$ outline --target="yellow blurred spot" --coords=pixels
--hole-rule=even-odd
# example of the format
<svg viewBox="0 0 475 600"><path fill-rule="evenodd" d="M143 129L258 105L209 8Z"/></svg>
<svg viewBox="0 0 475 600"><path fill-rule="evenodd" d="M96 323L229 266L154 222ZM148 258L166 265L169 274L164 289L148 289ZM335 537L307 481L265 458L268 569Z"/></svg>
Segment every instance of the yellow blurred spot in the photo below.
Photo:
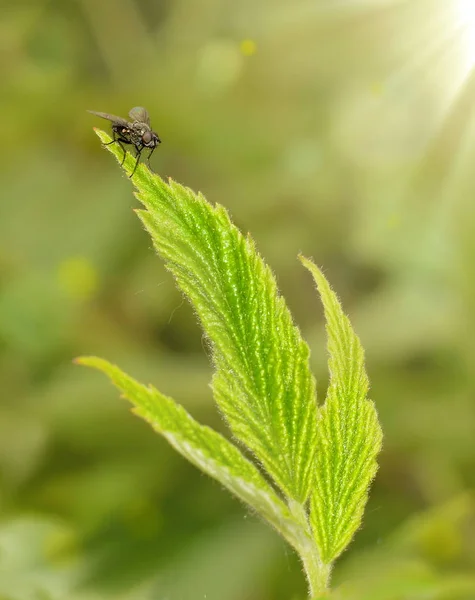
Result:
<svg viewBox="0 0 475 600"><path fill-rule="evenodd" d="M77 538L72 531L58 530L46 536L43 542L43 555L45 560L50 564L56 565L69 563L77 558L79 549Z"/></svg>
<svg viewBox="0 0 475 600"><path fill-rule="evenodd" d="M394 213L389 217L388 222L387 224L389 229L395 229L399 227L401 223L401 218L399 214Z"/></svg>
<svg viewBox="0 0 475 600"><path fill-rule="evenodd" d="M237 46L235 41L227 39L217 39L209 42L202 48L197 66L197 82L202 91L209 95L216 95L224 92L237 81L242 71L244 59Z"/></svg>
<svg viewBox="0 0 475 600"><path fill-rule="evenodd" d="M252 40L250 39L246 39L241 41L240 45L240 49L241 53L245 56L251 56L255 54L257 50L257 47L256 43Z"/></svg>
<svg viewBox="0 0 475 600"><path fill-rule="evenodd" d="M91 262L84 258L79 257L71 258L64 261L59 265L57 274L59 283L66 293L73 298L81 300L87 300L94 294L98 286L98 274Z"/></svg>
<svg viewBox="0 0 475 600"><path fill-rule="evenodd" d="M381 82L376 81L371 84L370 88L371 94L377 97L381 97L383 94L385 90L385 85Z"/></svg>
<svg viewBox="0 0 475 600"><path fill-rule="evenodd" d="M463 550L463 545L461 533L453 523L444 520L441 518L427 524L422 532L419 541L419 547L426 557L435 562L444 563L453 562L461 557Z"/></svg>

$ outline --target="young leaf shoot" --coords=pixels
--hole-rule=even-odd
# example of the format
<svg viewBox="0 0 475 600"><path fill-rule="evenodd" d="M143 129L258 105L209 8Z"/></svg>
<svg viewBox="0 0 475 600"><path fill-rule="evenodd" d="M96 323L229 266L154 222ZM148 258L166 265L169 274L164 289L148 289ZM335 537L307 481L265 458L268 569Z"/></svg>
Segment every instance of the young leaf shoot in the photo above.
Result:
<svg viewBox="0 0 475 600"><path fill-rule="evenodd" d="M216 401L236 440L249 450L261 469L243 454L236 445L208 427L199 424L177 403L150 386L142 385L105 360L94 357L82 357L77 362L103 371L134 406L134 412L143 418L181 454L203 471L214 478L268 522L291 544L300 556L307 576L310 599L327 592L333 562L348 544L361 522L370 484L377 469L376 458L381 446L381 431L374 406L366 397L368 386L361 345L330 286L323 275L311 261L301 258L314 277L323 303L328 337L330 381L325 404L317 406L314 378L309 367L309 349L292 319L289 309L278 291L274 276L257 251L251 238L243 236L232 223L226 210L221 205L213 206L201 195L173 181L166 183L127 153L125 160L120 148L103 132L97 131L98 136L129 174L133 171L137 197L145 208L137 211L157 251L179 287L192 304L211 346L214 368L212 387Z"/></svg>

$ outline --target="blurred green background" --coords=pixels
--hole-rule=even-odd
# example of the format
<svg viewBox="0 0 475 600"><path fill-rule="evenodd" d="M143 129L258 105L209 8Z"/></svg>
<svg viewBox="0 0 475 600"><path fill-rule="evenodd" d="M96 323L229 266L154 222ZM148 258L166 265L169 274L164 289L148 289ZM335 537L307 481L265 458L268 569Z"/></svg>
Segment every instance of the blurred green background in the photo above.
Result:
<svg viewBox="0 0 475 600"><path fill-rule="evenodd" d="M139 420L104 378L70 362L79 354L100 354L183 404L196 418L225 432L208 387L212 369L195 317L164 269L132 209L137 206L130 183L98 141L91 127L110 128L85 109L125 115L133 105L146 105L163 143L151 159L155 171L203 192L210 201L226 205L239 227L255 238L312 349L312 361L322 402L327 378L322 312L309 276L296 260L299 251L315 259L339 294L366 349L368 370L385 435L384 449L362 529L335 568L334 583L349 600L475 599L475 507L471 491L475 484L475 84L475 2L460 0L96 0L3 0L0 19L0 102L2 117L0 231L0 600L302 600L306 585L296 558L286 544L212 481L190 466Z"/></svg>

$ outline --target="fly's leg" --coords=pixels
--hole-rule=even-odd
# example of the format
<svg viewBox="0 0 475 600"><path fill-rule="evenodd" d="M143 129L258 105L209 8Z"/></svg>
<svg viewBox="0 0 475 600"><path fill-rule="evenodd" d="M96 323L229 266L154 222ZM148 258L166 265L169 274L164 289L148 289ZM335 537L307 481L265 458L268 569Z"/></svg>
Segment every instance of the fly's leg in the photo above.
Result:
<svg viewBox="0 0 475 600"><path fill-rule="evenodd" d="M121 164L122 167L125 161L126 155L126 151L125 147L121 143L123 140L118 139L116 140L120 147L122 148L123 152L123 158L120 164Z"/></svg>
<svg viewBox="0 0 475 600"><path fill-rule="evenodd" d="M152 170L150 163L150 159L155 149L155 147L152 147L150 150L149 154L147 158L147 164L150 170Z"/></svg>
<svg viewBox="0 0 475 600"><path fill-rule="evenodd" d="M128 144L130 144L130 141L124 138L119 136L113 141L116 141L119 145L123 151L123 157L121 163L120 163L122 167L124 163L126 156L126 150L124 146L123 147L123 143Z"/></svg>
<svg viewBox="0 0 475 600"><path fill-rule="evenodd" d="M135 165L133 171L129 177L130 179L133 176L136 170L140 159L141 153L143 148L138 148L137 146L136 151L136 160Z"/></svg>
<svg viewBox="0 0 475 600"><path fill-rule="evenodd" d="M112 144L118 141L118 139L116 135L116 132L113 128L112 133L112 137L113 137L112 141L107 143L103 143L104 146L107 146Z"/></svg>
<svg viewBox="0 0 475 600"><path fill-rule="evenodd" d="M111 142L105 143L102 145L107 146L117 142L123 151L123 158L121 162L121 166L123 166L125 160L126 154L126 150L121 142L126 143L130 143L129 141L121 137L116 135L116 131L114 129L112 132L113 138Z"/></svg>
<svg viewBox="0 0 475 600"><path fill-rule="evenodd" d="M107 146L112 144L116 142L117 141L116 132L113 128L112 133L112 137L113 137L112 141L107 143L103 143L104 146Z"/></svg>

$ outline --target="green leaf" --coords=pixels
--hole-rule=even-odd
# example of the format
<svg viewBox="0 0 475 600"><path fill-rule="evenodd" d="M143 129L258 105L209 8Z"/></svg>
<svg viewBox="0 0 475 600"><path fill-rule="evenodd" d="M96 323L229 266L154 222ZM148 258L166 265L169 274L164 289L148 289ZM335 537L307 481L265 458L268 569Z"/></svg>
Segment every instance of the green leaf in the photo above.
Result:
<svg viewBox="0 0 475 600"><path fill-rule="evenodd" d="M134 406L134 412L148 422L159 433L182 455L201 470L215 479L262 516L282 534L294 547L300 544L301 534L284 503L278 497L253 464L242 455L238 448L212 429L198 423L177 403L159 392L151 386L144 386L107 361L96 357L81 357L75 362L103 371Z"/></svg>
<svg viewBox="0 0 475 600"><path fill-rule="evenodd" d="M343 312L337 297L321 272L310 260L301 257L301 261L314 277L324 308L328 341L330 379L325 405L319 410L315 486L311 500L311 523L322 561L329 564L345 549L361 523L369 486L377 470L376 458L381 448L382 434L374 404L366 398L369 385L364 365L364 352L360 342L352 328L349 319Z"/></svg>
<svg viewBox="0 0 475 600"><path fill-rule="evenodd" d="M316 445L317 411L314 380L309 367L309 350L293 321L284 300L278 293L275 280L269 268L258 254L250 237L244 237L231 222L223 206L211 206L204 197L172 181L167 184L140 164L132 180L139 191L137 197L147 209L137 212L151 235L156 249L182 290L191 301L211 343L216 371L212 383L215 398L236 437L252 451L287 496L303 504L309 495L314 475L314 457ZM106 147L121 161L123 152L115 143ZM124 165L129 172L133 167L133 158L128 154ZM107 143L112 138L97 130L102 142Z"/></svg>

